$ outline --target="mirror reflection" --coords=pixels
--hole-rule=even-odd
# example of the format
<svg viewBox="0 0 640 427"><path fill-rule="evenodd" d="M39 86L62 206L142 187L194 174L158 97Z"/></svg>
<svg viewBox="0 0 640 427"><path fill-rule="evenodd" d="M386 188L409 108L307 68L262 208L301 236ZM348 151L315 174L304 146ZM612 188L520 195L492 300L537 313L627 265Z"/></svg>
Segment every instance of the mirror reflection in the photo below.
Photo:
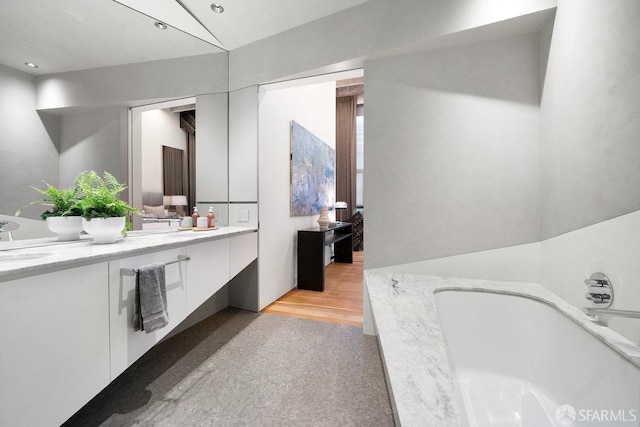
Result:
<svg viewBox="0 0 640 427"><path fill-rule="evenodd" d="M131 119L132 136L130 141L131 165L130 187L132 204L144 213L133 221L133 229L161 229L179 227L181 217L192 215L194 207L205 214L211 209L215 216L217 225L228 225L228 180L227 93L200 95L196 97L131 108Z"/></svg>
<svg viewBox="0 0 640 427"><path fill-rule="evenodd" d="M133 132L141 138L132 140L132 144L140 144L140 162L141 178L140 182L141 198L141 223L133 228L137 229L150 230L162 230L178 228L182 217L189 215L196 202L196 166L195 162L196 144L196 109L195 98L177 102L163 108L146 107L140 111L140 132Z"/></svg>
<svg viewBox="0 0 640 427"><path fill-rule="evenodd" d="M3 123L2 159L2 203L0 211L0 246L11 240L21 240L55 236L39 217L46 208L41 206L27 207L19 217L14 216L17 210L40 196L31 186L42 187L43 181L62 188L71 187L76 174L82 170L111 171L129 186L125 199L145 214L134 218L134 230L167 228L179 226L179 216L190 215L194 206L206 213L213 206L218 225L226 225L228 220L227 135L227 93L203 95L160 104L128 109L124 106L112 107L96 107L54 112L37 112L34 101L35 85L29 77L18 72L11 76L11 69L4 68L0 74L0 90L5 87L20 88L25 90L0 91L0 107L12 106L11 114L18 115L25 125L21 132L15 132ZM196 102L199 98L203 104L204 114L199 114L196 123ZM209 159L198 173L198 151L202 156L201 163ZM197 182L204 182L202 194L196 194ZM196 144L196 130L205 137L200 144ZM8 145L9 139L17 142Z"/></svg>

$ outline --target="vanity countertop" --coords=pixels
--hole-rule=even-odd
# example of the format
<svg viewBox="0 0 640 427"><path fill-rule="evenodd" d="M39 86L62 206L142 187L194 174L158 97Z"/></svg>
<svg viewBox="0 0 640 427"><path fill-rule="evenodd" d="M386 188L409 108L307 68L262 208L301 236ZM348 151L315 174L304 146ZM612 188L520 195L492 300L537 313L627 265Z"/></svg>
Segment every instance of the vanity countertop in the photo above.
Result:
<svg viewBox="0 0 640 427"><path fill-rule="evenodd" d="M445 342L433 293L441 290L460 289L524 296L551 306L585 328L589 332L640 368L640 348L612 330L592 321L576 307L539 284L442 277L392 272L380 270L366 270L365 275L365 285L370 299L375 328L377 332L391 398L397 425L408 426L436 425L441 426L455 426L464 425L455 390L454 379L449 364Z"/></svg>
<svg viewBox="0 0 640 427"><path fill-rule="evenodd" d="M249 227L227 226L215 230L197 231L130 231L127 237L119 240L115 243L102 245L94 244L89 236L82 236L81 240L70 242L57 242L57 237L7 242L3 243L0 247L0 282L111 260L131 256L215 240L226 238L236 235L257 232L257 228Z"/></svg>

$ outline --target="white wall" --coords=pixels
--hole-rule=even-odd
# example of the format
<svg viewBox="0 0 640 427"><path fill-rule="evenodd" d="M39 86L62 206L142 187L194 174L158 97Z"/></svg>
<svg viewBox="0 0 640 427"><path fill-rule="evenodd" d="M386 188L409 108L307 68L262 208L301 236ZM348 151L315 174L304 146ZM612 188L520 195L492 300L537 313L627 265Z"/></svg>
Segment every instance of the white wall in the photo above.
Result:
<svg viewBox="0 0 640 427"><path fill-rule="evenodd" d="M124 137L126 130L126 109L122 107L106 107L85 112L65 114L60 117L61 126L59 167L60 173L60 187L73 187L75 176L80 172L86 170L94 170L100 174L107 170L122 182L126 182L126 171L122 167L121 156L122 144L126 144Z"/></svg>
<svg viewBox="0 0 640 427"><path fill-rule="evenodd" d="M42 110L86 106L94 106L118 104L137 105L171 99L175 99L202 94L224 92L228 91L228 53L214 54L147 62L118 66L38 76L37 81L37 109Z"/></svg>
<svg viewBox="0 0 640 427"><path fill-rule="evenodd" d="M424 274L437 276L509 281L541 283L541 263L540 242L532 243L453 256L383 267L377 270L408 273L413 274Z"/></svg>
<svg viewBox="0 0 640 427"><path fill-rule="evenodd" d="M637 257L640 252L640 211L631 213L535 243L418 262L385 267L381 270L451 277L530 282L540 283L570 303L580 308L593 305L583 297L587 290L583 282L595 272L604 273L612 281L614 289L614 301L611 308L626 310L640 310L640 287L637 282L640 275L640 264ZM639 319L612 318L608 326L640 346ZM368 333L374 332L370 329L371 319L367 319Z"/></svg>
<svg viewBox="0 0 640 427"><path fill-rule="evenodd" d="M197 108L196 117L196 205L201 215L205 215L211 206L216 216L216 225L221 226L229 224L228 211L228 190L229 186L228 175L228 93L200 95L196 97ZM191 207L188 212L192 212Z"/></svg>
<svg viewBox="0 0 640 427"><path fill-rule="evenodd" d="M196 198L198 203L211 202L228 202L228 93L196 96L196 103L197 107L196 118Z"/></svg>
<svg viewBox="0 0 640 427"><path fill-rule="evenodd" d="M258 86L252 86L241 90L230 92L229 97L229 200L233 202L257 202L258 164Z"/></svg>
<svg viewBox="0 0 640 427"><path fill-rule="evenodd" d="M640 311L640 264L639 260L640 248L640 210L635 212L573 231L541 242L541 283L569 302L579 307L592 306L583 295L588 291L583 281L595 272L602 272L612 280L614 291L614 301L611 308ZM614 318L608 325L640 346L640 319Z"/></svg>
<svg viewBox="0 0 640 427"><path fill-rule="evenodd" d="M142 128L142 192L146 192L163 193L163 146L167 146L182 150L186 159L186 134L184 130L180 128L180 113L173 113L168 110L158 109L142 112L141 124Z"/></svg>
<svg viewBox="0 0 640 427"><path fill-rule="evenodd" d="M560 0L558 7L553 33L541 107L541 154L542 228L543 238L551 237L640 209L640 169L639 165L640 105L640 28L637 24L640 13L640 2L633 0L604 1L592 0Z"/></svg>
<svg viewBox="0 0 640 427"><path fill-rule="evenodd" d="M639 148L640 82L638 71L640 67L640 31L635 18L640 16L640 3L633 1L602 2L594 0L560 0L553 30L540 110L540 221L541 225L540 242L531 244L419 262L391 267L396 270L467 277L519 280L537 276L538 281L577 307L592 305L584 297L586 289L583 281L595 272L602 272L612 280L614 291L613 309L640 310L640 262L640 239ZM614 318L609 323L610 327L640 345L640 332L637 319Z"/></svg>
<svg viewBox="0 0 640 427"><path fill-rule="evenodd" d="M636 24L640 13L640 2L629 0L606 2L594 0L559 0L553 33L541 106L541 221L542 241L542 283L576 306L585 306L583 280L596 270L611 276L614 286L614 308L640 310L640 245L640 190L639 145L640 125L640 27ZM613 319L609 325L640 345L640 327L637 319Z"/></svg>
<svg viewBox="0 0 640 427"><path fill-rule="evenodd" d="M317 226L318 215L305 217L290 217L290 120L295 120L330 146L335 148L335 82L331 82L295 87L288 87L279 89L280 85L262 86L259 93L259 190L260 216L259 263L259 309L263 308L297 285L295 279L297 230Z"/></svg>
<svg viewBox="0 0 640 427"><path fill-rule="evenodd" d="M556 6L556 0L470 0L448 1L426 0L399 0L392 2L385 0L370 0L354 7L233 50L229 53L229 85L232 90L271 81L322 67L334 66L333 72L362 67L362 59L375 55L385 55L399 49L419 49L438 43L438 39L473 28L481 28L493 23L552 9Z"/></svg>
<svg viewBox="0 0 640 427"><path fill-rule="evenodd" d="M43 188L42 179L53 185L58 185L58 155L59 125L57 117L46 115L39 116L35 108L36 96L35 78L23 72L9 68L0 65L0 196L2 200L0 204L0 214L14 215L17 209L34 200L38 200L40 195L34 190L29 189L29 185ZM25 209L22 216L36 219L45 210L38 206Z"/></svg>
<svg viewBox="0 0 640 427"><path fill-rule="evenodd" d="M258 86L251 86L245 89L229 92L229 99L229 225L258 227L258 117Z"/></svg>
<svg viewBox="0 0 640 427"><path fill-rule="evenodd" d="M365 172L364 183L366 268L371 268L454 255L539 241L539 37L537 33L518 37L408 54L367 62L365 66Z"/></svg>

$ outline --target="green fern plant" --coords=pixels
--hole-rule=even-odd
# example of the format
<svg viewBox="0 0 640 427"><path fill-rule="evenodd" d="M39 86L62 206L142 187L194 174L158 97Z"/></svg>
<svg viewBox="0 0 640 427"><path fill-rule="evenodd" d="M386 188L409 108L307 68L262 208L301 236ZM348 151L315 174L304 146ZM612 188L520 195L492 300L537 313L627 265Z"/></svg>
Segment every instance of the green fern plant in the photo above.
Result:
<svg viewBox="0 0 640 427"><path fill-rule="evenodd" d="M82 216L82 209L80 206L79 188L77 186L67 189L59 189L44 181L41 181L46 185L46 189L42 189L32 186L29 187L40 193L43 197L42 199L33 201L26 205L16 211L15 216L19 216L27 207L34 205L42 205L50 208L41 214L41 218L44 220L49 217Z"/></svg>
<svg viewBox="0 0 640 427"><path fill-rule="evenodd" d="M79 205L82 211L82 216L87 220L94 218L127 217L127 229L130 229L129 213L139 213L138 210L118 198L119 194L127 188L126 185L119 183L113 175L105 171L102 177L94 171L83 171L76 176L76 185L83 196L79 201Z"/></svg>

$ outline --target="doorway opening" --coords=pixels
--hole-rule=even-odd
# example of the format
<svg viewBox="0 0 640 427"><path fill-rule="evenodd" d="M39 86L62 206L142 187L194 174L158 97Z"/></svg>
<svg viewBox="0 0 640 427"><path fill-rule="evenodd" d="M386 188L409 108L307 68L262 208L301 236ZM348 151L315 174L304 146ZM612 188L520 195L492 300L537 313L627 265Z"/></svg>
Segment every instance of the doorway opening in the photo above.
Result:
<svg viewBox="0 0 640 427"><path fill-rule="evenodd" d="M363 69L269 84L260 87L259 125L260 146L269 148L260 150L260 184L261 198L277 199L280 203L260 203L260 219L262 236L260 240L261 268L260 276L261 286L269 289L260 297L266 304L265 312L356 326L361 326L363 317L362 271L363 265L363 250L353 252L353 263L331 263L332 251L330 246L325 247L325 279L323 292L297 289L298 273L297 240L293 246L287 241L269 236L270 230L296 235L297 231L317 226L317 214L297 216L292 214L287 205L287 197L293 205L294 194L283 191L287 184L293 185L293 135L291 122L295 121L335 150L335 191L331 194L328 215L332 221L348 221L354 214L363 215L364 205L361 197L348 203L344 194L337 188L342 179L338 165L343 159L340 153L337 121L338 95L353 83L359 83L361 94L353 99L349 133L353 135L348 150L353 153L346 162L354 165L347 168L351 177L345 185L349 186L351 195L362 194L364 135L362 131L364 110ZM334 209L337 201L344 201L347 207ZM290 158L284 157L284 153L291 154Z"/></svg>

